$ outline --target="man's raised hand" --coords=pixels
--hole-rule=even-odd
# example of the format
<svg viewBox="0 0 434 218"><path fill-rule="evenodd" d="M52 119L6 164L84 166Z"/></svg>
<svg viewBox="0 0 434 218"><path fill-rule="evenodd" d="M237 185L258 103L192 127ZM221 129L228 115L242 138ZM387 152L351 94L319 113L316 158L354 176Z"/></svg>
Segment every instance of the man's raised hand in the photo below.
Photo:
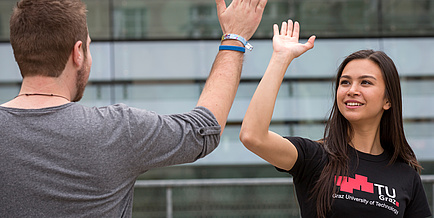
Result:
<svg viewBox="0 0 434 218"><path fill-rule="evenodd" d="M218 18L222 29L223 34L236 34L241 36L248 40L252 37L260 23L265 6L266 6L267 0L233 0L227 8L226 5L225 0L216 0Z"/></svg>

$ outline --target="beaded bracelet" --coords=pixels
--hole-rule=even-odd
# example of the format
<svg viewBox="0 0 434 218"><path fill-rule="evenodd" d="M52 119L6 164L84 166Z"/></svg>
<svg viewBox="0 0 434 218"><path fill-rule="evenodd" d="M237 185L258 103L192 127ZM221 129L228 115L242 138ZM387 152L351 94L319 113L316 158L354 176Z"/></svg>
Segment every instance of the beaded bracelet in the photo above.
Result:
<svg viewBox="0 0 434 218"><path fill-rule="evenodd" d="M219 48L219 50L228 50L237 51L245 53L245 48L240 46L234 46L224 45L220 45Z"/></svg>

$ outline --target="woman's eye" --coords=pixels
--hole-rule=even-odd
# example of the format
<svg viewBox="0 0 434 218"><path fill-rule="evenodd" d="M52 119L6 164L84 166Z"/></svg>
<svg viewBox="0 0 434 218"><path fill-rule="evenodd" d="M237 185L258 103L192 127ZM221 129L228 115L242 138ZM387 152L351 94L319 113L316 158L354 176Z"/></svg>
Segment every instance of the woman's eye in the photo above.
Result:
<svg viewBox="0 0 434 218"><path fill-rule="evenodd" d="M371 85L372 83L370 81L364 80L360 83L366 85Z"/></svg>
<svg viewBox="0 0 434 218"><path fill-rule="evenodd" d="M345 85L350 84L350 82L346 80L341 80L340 83L340 85Z"/></svg>

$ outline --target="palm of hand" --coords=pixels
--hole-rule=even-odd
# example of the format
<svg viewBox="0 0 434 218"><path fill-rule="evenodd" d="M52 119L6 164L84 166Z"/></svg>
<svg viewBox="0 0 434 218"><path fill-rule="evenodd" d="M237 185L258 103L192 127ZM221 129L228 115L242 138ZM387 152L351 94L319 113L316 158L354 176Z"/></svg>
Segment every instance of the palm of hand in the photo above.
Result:
<svg viewBox="0 0 434 218"><path fill-rule="evenodd" d="M299 43L299 33L300 27L298 22L293 23L290 19L288 22L283 22L280 32L277 25L274 25L273 48L274 52L282 54L287 55L293 58L297 58L298 57L309 49L313 48L314 44L315 36L311 36L308 41L304 44Z"/></svg>
<svg viewBox="0 0 434 218"><path fill-rule="evenodd" d="M298 38L285 35L275 35L273 38L273 48L275 52L282 53L293 56L294 58L299 56L306 51L303 47L304 47L303 44L298 43Z"/></svg>

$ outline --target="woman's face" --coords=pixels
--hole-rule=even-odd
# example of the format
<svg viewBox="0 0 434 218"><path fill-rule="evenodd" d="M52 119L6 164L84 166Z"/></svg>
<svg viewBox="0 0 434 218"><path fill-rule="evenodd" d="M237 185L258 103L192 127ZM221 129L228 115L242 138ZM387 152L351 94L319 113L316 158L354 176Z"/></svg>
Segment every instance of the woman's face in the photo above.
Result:
<svg viewBox="0 0 434 218"><path fill-rule="evenodd" d="M352 124L374 124L379 125L384 110L388 110L390 108L390 104L385 97L385 84L381 70L375 62L367 59L357 59L349 62L345 67L340 78L337 93L337 103L340 113Z"/></svg>

